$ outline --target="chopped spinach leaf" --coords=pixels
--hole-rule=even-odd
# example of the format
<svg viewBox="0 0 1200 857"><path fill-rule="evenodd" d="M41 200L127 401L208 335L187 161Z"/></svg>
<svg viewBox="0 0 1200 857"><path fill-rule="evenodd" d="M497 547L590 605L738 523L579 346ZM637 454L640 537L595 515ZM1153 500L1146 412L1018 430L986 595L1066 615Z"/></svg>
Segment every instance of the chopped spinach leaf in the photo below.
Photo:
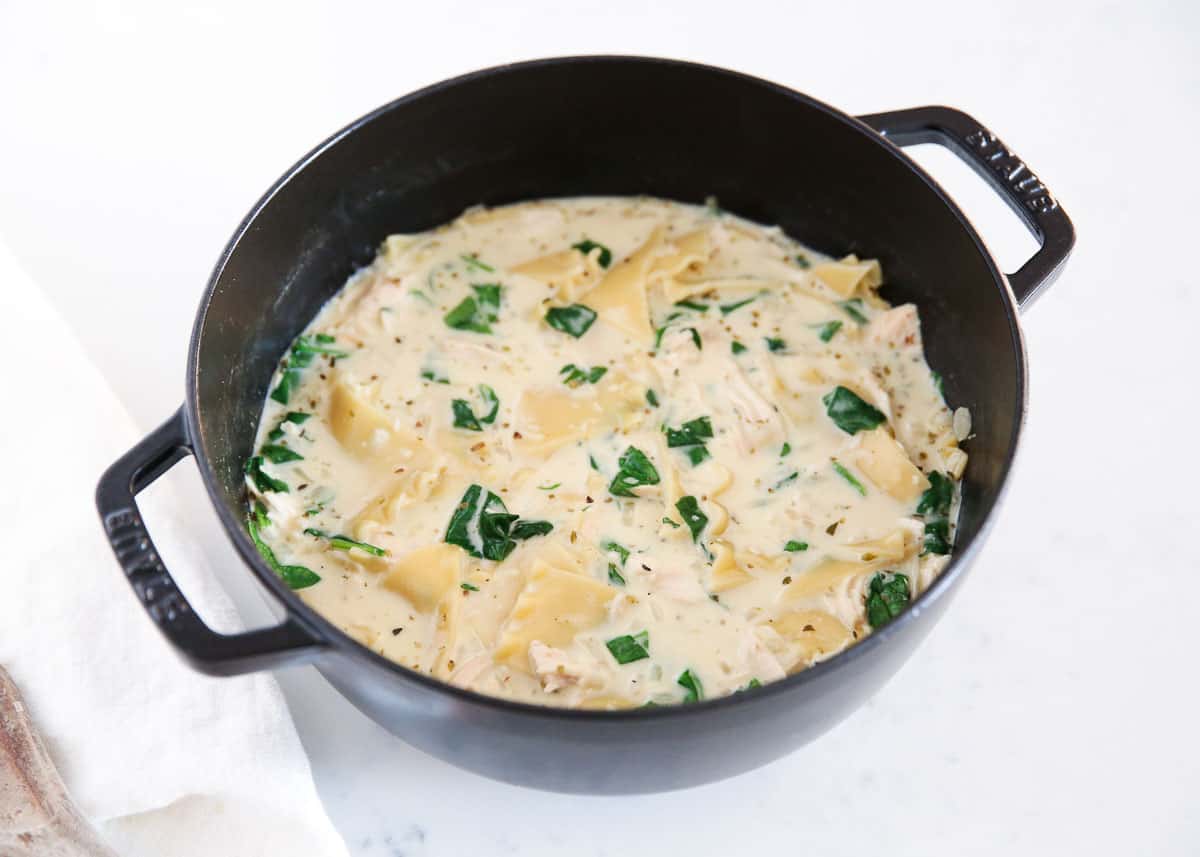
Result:
<svg viewBox="0 0 1200 857"><path fill-rule="evenodd" d="M584 240L571 246L586 256L590 254L593 249L600 248L600 252L597 260L603 269L609 267L612 261L612 252L605 246L589 239Z"/></svg>
<svg viewBox="0 0 1200 857"><path fill-rule="evenodd" d="M618 543L614 542L610 540L603 543L601 546L604 551L608 551L616 553L620 558L620 563L623 568L630 555L630 551Z"/></svg>
<svg viewBox="0 0 1200 857"><path fill-rule="evenodd" d="M773 490L778 490L788 484L796 480L799 474L797 470L784 477L773 486Z"/></svg>
<svg viewBox="0 0 1200 857"><path fill-rule="evenodd" d="M471 591L476 592L480 591L478 586L467 582L460 583L460 588L465 591Z"/></svg>
<svg viewBox="0 0 1200 857"><path fill-rule="evenodd" d="M700 534L708 523L708 518L701 510L697 500L694 496L688 495L680 498L676 504L676 508L687 525L691 533L694 542L698 540Z"/></svg>
<svg viewBox="0 0 1200 857"><path fill-rule="evenodd" d="M951 546L949 528L949 521L945 519L927 520L924 526L924 549L922 553L942 555L948 555L951 551Z"/></svg>
<svg viewBox="0 0 1200 857"><path fill-rule="evenodd" d="M821 341L828 343L841 328L843 326L843 322L839 320L834 320L825 323L819 326L818 335Z"/></svg>
<svg viewBox="0 0 1200 857"><path fill-rule="evenodd" d="M863 312L863 303L861 298L855 298L837 303L838 306L859 325L863 325L868 323L868 318Z"/></svg>
<svg viewBox="0 0 1200 857"><path fill-rule="evenodd" d="M765 341L770 352L780 352L786 350L787 346L786 342L781 338L777 338L767 337Z"/></svg>
<svg viewBox="0 0 1200 857"><path fill-rule="evenodd" d="M702 416L686 422L679 429L663 426L669 448L683 448L685 453L693 465L698 465L711 456L704 445L704 441L713 437L713 432L709 416Z"/></svg>
<svg viewBox="0 0 1200 857"><path fill-rule="evenodd" d="M646 455L635 447L629 446L618 460L618 472L610 483L609 490L613 495L625 497L638 497L631 489L644 485L657 485L660 481L660 475Z"/></svg>
<svg viewBox="0 0 1200 857"><path fill-rule="evenodd" d="M435 383L446 384L450 383L448 377L438 375L433 369L425 369L420 372L420 377L424 379Z"/></svg>
<svg viewBox="0 0 1200 857"><path fill-rule="evenodd" d="M621 545L610 540L602 544L601 547L604 551L616 553L619 557L619 564L622 569L624 567L631 552ZM610 582L619 585L624 586L626 582L616 563L608 562L608 578Z"/></svg>
<svg viewBox="0 0 1200 857"><path fill-rule="evenodd" d="M808 269L811 265L807 257L802 254L797 254L794 258L797 265L803 269Z"/></svg>
<svg viewBox="0 0 1200 857"><path fill-rule="evenodd" d="M947 476L935 470L928 475L930 486L922 495L916 509L917 514L928 516L932 514L942 517L948 516L953 497L954 487L953 481Z"/></svg>
<svg viewBox="0 0 1200 857"><path fill-rule="evenodd" d="M703 313L707 312L708 305L687 299L675 302L675 306Z"/></svg>
<svg viewBox="0 0 1200 857"><path fill-rule="evenodd" d="M778 457L785 457L791 453L792 449L790 443L786 442L782 446Z"/></svg>
<svg viewBox="0 0 1200 857"><path fill-rule="evenodd" d="M484 416L476 417L471 406L465 399L454 399L451 404L454 417L453 427L476 431L482 431L482 424L493 424L498 414L499 400L494 390L489 385L480 385L478 389L481 397L485 405L490 405L490 409Z"/></svg>
<svg viewBox="0 0 1200 857"><path fill-rule="evenodd" d="M865 488L861 482L843 465L835 459L832 462L832 467L856 492L865 497L867 493Z"/></svg>
<svg viewBox="0 0 1200 857"><path fill-rule="evenodd" d="M675 429L664 426L664 431L667 437L668 446L672 448L701 444L706 440L713 438L713 430L709 416L701 416L682 424L681 428Z"/></svg>
<svg viewBox="0 0 1200 857"><path fill-rule="evenodd" d="M498 561L507 557L516 547L516 539L525 539L550 532L553 524L543 521L520 521L518 516L508 512L502 500L493 493L474 483L466 491L452 514L443 541L461 547L473 556Z"/></svg>
<svg viewBox="0 0 1200 857"><path fill-rule="evenodd" d="M695 703L699 701L703 698L703 688L699 679L689 667L677 678L677 684L685 689L686 693L683 699L683 703Z"/></svg>
<svg viewBox="0 0 1200 857"><path fill-rule="evenodd" d="M268 440L273 442L282 439L285 433L283 429L284 423L302 424L310 418L311 414L295 411L290 411L282 417L277 426L268 433Z"/></svg>
<svg viewBox="0 0 1200 857"><path fill-rule="evenodd" d="M659 407L659 400L655 391L651 389L647 389L645 396L647 402L650 406L655 408Z"/></svg>
<svg viewBox="0 0 1200 857"><path fill-rule="evenodd" d="M465 298L444 316L445 324L454 329L488 334L492 332L491 325L498 320L501 300L501 286L497 284L474 284L470 287L475 291L475 296Z"/></svg>
<svg viewBox="0 0 1200 857"><path fill-rule="evenodd" d="M260 500L255 500L251 508L249 522L254 524L260 530L269 526L270 521L266 507Z"/></svg>
<svg viewBox="0 0 1200 857"><path fill-rule="evenodd" d="M547 521L542 521L526 520L522 519L517 521L513 526L510 532L511 538L523 541L533 537L549 534L553 529L553 524Z"/></svg>
<svg viewBox="0 0 1200 857"><path fill-rule="evenodd" d="M582 337L592 325L597 317L596 311L582 304L574 304L564 307L554 307L548 310L544 320L552 327L575 338Z"/></svg>
<svg viewBox="0 0 1200 857"><path fill-rule="evenodd" d="M301 376L298 368L289 367L284 368L281 374L279 382L269 395L271 399L282 404L287 404L290 399L291 393L293 389L299 386Z"/></svg>
<svg viewBox="0 0 1200 857"><path fill-rule="evenodd" d="M763 684L756 678L752 678L746 685L742 690L743 692L754 689L760 688Z"/></svg>
<svg viewBox="0 0 1200 857"><path fill-rule="evenodd" d="M328 334L319 333L311 336L301 335L295 341L292 347L293 355L308 355L307 359L301 358L302 365L306 366L311 360L311 355L325 355L337 358L344 358L349 356L349 352L329 347L335 341L335 337Z"/></svg>
<svg viewBox="0 0 1200 857"><path fill-rule="evenodd" d="M320 576L307 567L299 565L284 565L279 562L272 549L261 537L261 530L270 524L265 507L261 502L256 502L247 519L247 529L256 548L272 571L291 589L301 589L315 584L321 580Z"/></svg>
<svg viewBox="0 0 1200 857"><path fill-rule="evenodd" d="M748 348L737 340L733 340L731 343L731 352L735 355L746 352Z"/></svg>
<svg viewBox="0 0 1200 857"><path fill-rule="evenodd" d="M383 556L388 553L385 549L363 542L355 540L346 535L332 535L322 530L310 527L304 530L305 534L328 541L330 547L338 550L349 551L354 548L375 556Z"/></svg>
<svg viewBox="0 0 1200 857"><path fill-rule="evenodd" d="M852 391L840 385L822 398L827 410L827 414L840 429L849 434L854 434L861 430L872 430L887 419L883 413L865 401Z"/></svg>
<svg viewBox="0 0 1200 857"><path fill-rule="evenodd" d="M541 490L547 490L545 491L553 490L561 486L562 482L557 482L550 484L546 485L542 485L536 486Z"/></svg>
<svg viewBox="0 0 1200 857"><path fill-rule="evenodd" d="M757 295L729 304L720 305L720 308L722 315L728 315L740 308L752 302L757 299Z"/></svg>
<svg viewBox="0 0 1200 857"><path fill-rule="evenodd" d="M258 491L262 492L289 493L289 487L284 481L273 478L262 470L264 456L259 455L251 458L246 464L245 471L250 477Z"/></svg>
<svg viewBox="0 0 1200 857"><path fill-rule="evenodd" d="M808 550L809 545L805 542L796 540L789 540L784 547L785 552L800 552Z"/></svg>
<svg viewBox="0 0 1200 857"><path fill-rule="evenodd" d="M327 355L334 359L348 357L350 353L329 347L336 339L331 335L319 333L312 335L299 335L291 346L288 354L283 362L280 380L270 394L271 399L286 406L294 389L299 386L301 379L301 369L308 367L315 355Z"/></svg>
<svg viewBox="0 0 1200 857"><path fill-rule="evenodd" d="M482 426L475 416L470 404L466 400L460 399L455 399L451 402L454 419L453 423L454 427L478 432L482 430Z"/></svg>
<svg viewBox="0 0 1200 857"><path fill-rule="evenodd" d="M494 390L489 385L479 385L479 393L485 404L491 405L487 414L479 418L480 422L486 424L493 424L497 416L499 407L499 400Z"/></svg>
<svg viewBox="0 0 1200 857"><path fill-rule="evenodd" d="M949 516L954 494L954 483L949 477L935 470L928 475L930 486L922 495L916 510L917 514L922 515L925 521L924 536L924 553L943 555L949 554L951 548L949 526Z"/></svg>
<svg viewBox="0 0 1200 857"><path fill-rule="evenodd" d="M945 402L944 380L940 373L931 370L931 374L935 388Z"/></svg>
<svg viewBox="0 0 1200 857"><path fill-rule="evenodd" d="M617 662L622 665L644 659L649 658L648 647L648 631L643 631L635 635L623 635L607 641L606 646Z"/></svg>
<svg viewBox="0 0 1200 857"><path fill-rule="evenodd" d="M661 520L662 523L670 526L673 528L678 528L681 526L679 523L668 517L663 517Z"/></svg>
<svg viewBox="0 0 1200 857"><path fill-rule="evenodd" d="M893 574L882 572L874 575L869 584L866 605L867 618L872 627L876 629L881 628L901 613L910 601L910 584L907 576L900 573Z"/></svg>
<svg viewBox="0 0 1200 857"><path fill-rule="evenodd" d="M460 257L467 265L470 268L490 273L496 271L493 267L483 262L473 255L462 254Z"/></svg>
<svg viewBox="0 0 1200 857"><path fill-rule="evenodd" d="M491 283L487 284L472 284L471 288L475 291L478 300L481 307L488 315L488 320L493 322L497 320L499 307L501 303L502 287L499 283Z"/></svg>
<svg viewBox="0 0 1200 857"><path fill-rule="evenodd" d="M263 445L260 449L260 453L269 461L274 464L280 464L295 461L303 460L304 457L290 448L279 444L268 443Z"/></svg>
<svg viewBox="0 0 1200 857"><path fill-rule="evenodd" d="M587 369L570 363L563 366L559 371L559 375L564 375L563 382L572 387L577 387L584 383L596 384L607 372L607 367L598 366Z"/></svg>
<svg viewBox="0 0 1200 857"><path fill-rule="evenodd" d="M655 332L655 342L654 346L656 350L661 347L661 343L665 333L670 327L670 322L675 317L674 315L667 319L668 323L658 328ZM693 327L682 328L690 333L693 343L699 351L703 349L702 339L697 329Z"/></svg>

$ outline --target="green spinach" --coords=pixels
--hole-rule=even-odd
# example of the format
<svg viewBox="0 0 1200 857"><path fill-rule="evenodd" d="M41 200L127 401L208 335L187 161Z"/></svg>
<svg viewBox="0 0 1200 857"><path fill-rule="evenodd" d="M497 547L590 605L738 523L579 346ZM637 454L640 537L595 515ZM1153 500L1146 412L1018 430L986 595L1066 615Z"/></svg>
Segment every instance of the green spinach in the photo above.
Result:
<svg viewBox="0 0 1200 857"><path fill-rule="evenodd" d="M660 475L648 457L638 448L629 446L618 460L618 472L610 483L609 490L614 496L629 497L638 497L632 489L644 485L656 485L660 483Z"/></svg>
<svg viewBox="0 0 1200 857"><path fill-rule="evenodd" d="M270 522L264 505L260 502L256 502L247 519L247 530L257 550L274 573L290 588L294 590L314 585L321 580L320 576L307 567L300 565L284 565L280 563L270 546L262 539L261 532Z"/></svg>
<svg viewBox="0 0 1200 857"><path fill-rule="evenodd" d="M885 415L846 387L840 385L821 399L826 406L827 414L836 425L845 432L852 435L862 430L871 430L883 423L886 419Z"/></svg>
<svg viewBox="0 0 1200 857"><path fill-rule="evenodd" d="M835 459L831 462L833 468L856 492L865 497L867 493L865 488L861 482L842 464Z"/></svg>
<svg viewBox="0 0 1200 857"><path fill-rule="evenodd" d="M357 549L374 556L383 556L388 553L385 549L363 542L355 540L345 535L332 535L322 530L310 527L304 530L305 534L327 541L331 547L338 550L347 551Z"/></svg>
<svg viewBox="0 0 1200 857"><path fill-rule="evenodd" d="M272 477L261 469L265 458L260 454L249 459L245 467L245 473L250 477L258 491L262 492L289 493L288 484Z"/></svg>
<svg viewBox="0 0 1200 857"><path fill-rule="evenodd" d="M688 495L680 498L676 504L676 508L690 531L694 542L698 540L700 534L707 524L709 519L700 508L697 500L694 496Z"/></svg>
<svg viewBox="0 0 1200 857"><path fill-rule="evenodd" d="M453 329L462 330L486 334L492 333L492 325L498 320L502 289L499 284L473 284L471 287L475 293L474 297L465 298L444 316L444 323Z"/></svg>
<svg viewBox="0 0 1200 857"><path fill-rule="evenodd" d="M622 665L644 659L649 658L648 647L648 631L643 631L635 635L624 635L608 640L606 646L618 664Z"/></svg>
<svg viewBox="0 0 1200 857"><path fill-rule="evenodd" d="M582 304L573 304L565 307L554 307L548 310L544 320L552 327L575 338L581 338L592 325L597 317L597 312Z"/></svg>
<svg viewBox="0 0 1200 857"><path fill-rule="evenodd" d="M868 323L868 319L863 310L863 303L861 298L853 298L837 304L847 315L860 325L864 325Z"/></svg>
<svg viewBox="0 0 1200 857"><path fill-rule="evenodd" d="M818 336L821 341L828 343L833 337L843 326L843 322L839 320L834 320L824 323L818 327Z"/></svg>
<svg viewBox="0 0 1200 857"><path fill-rule="evenodd" d="M901 613L910 601L910 585L908 577L903 574L882 572L874 575L869 584L866 602L866 610L868 621L874 629L881 628Z"/></svg>
<svg viewBox="0 0 1200 857"><path fill-rule="evenodd" d="M695 703L703 699L703 687L697 675L689 668L684 671L677 679L677 684L685 689L686 693L682 701L684 703Z"/></svg>
<svg viewBox="0 0 1200 857"><path fill-rule="evenodd" d="M586 256L590 254L593 249L599 248L600 252L597 259L601 267L605 268L609 267L612 261L612 254L608 247L585 238L584 240L571 246Z"/></svg>
<svg viewBox="0 0 1200 857"><path fill-rule="evenodd" d="M502 500L495 494L474 483L468 488L453 512L444 537L445 542L459 546L473 556L498 561L505 559L516 548L516 541L548 533L553 530L553 525L545 521L521 521L519 516L508 512Z"/></svg>

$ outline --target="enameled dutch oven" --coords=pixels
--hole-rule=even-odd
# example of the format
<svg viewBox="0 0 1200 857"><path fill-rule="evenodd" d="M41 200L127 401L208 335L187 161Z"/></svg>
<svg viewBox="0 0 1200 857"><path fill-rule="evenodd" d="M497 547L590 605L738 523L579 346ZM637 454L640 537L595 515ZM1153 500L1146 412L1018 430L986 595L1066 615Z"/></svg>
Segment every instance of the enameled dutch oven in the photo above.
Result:
<svg viewBox="0 0 1200 857"><path fill-rule="evenodd" d="M153 621L194 669L222 676L309 662L366 714L412 745L463 768L516 784L569 792L620 793L668 790L709 782L758 767L818 736L856 708L896 672L944 610L984 540L1014 458L1026 403L1026 363L1018 315L1059 272L1074 243L1072 223L1043 184L996 136L967 114L932 106L854 118L782 86L725 70L682 62L630 57L579 57L534 61L471 73L402 98L354 122L305 156L267 192L236 231L211 276L192 331L183 408L103 474L96 497L103 524L122 568ZM244 468L271 375L292 339L390 233L422 231L453 219L466 208L554 196L640 194L696 203L715 195L725 209L783 230L822 251L878 257L887 275L886 298L920 305L928 361L943 375L948 401L969 407L974 419L954 557L948 569L901 617L849 650L819 665L754 691L692 705L612 712L543 708L477 695L401 667L364 648L304 604L263 562L245 531ZM187 454L193 454L213 503L243 561L278 602L281 625L234 635L216 634L194 613L155 552L134 496ZM1015 274L1002 274L972 226L939 186L897 147L926 142L946 146L984 177L1040 240L1040 250Z"/></svg>

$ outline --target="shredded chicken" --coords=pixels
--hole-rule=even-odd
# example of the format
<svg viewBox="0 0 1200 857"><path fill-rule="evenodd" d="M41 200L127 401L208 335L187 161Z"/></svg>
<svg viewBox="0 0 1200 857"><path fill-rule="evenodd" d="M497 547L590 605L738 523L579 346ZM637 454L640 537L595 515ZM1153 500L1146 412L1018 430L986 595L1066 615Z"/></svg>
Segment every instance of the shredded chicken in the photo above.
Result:
<svg viewBox="0 0 1200 857"><path fill-rule="evenodd" d="M571 659L563 650L548 646L535 639L529 646L529 654L534 672L540 681L544 691L551 693L578 683L585 673L585 666Z"/></svg>
<svg viewBox="0 0 1200 857"><path fill-rule="evenodd" d="M873 318L865 329L866 336L873 342L882 346L897 349L909 347L921 348L921 335L917 307L912 304L905 304L888 310Z"/></svg>

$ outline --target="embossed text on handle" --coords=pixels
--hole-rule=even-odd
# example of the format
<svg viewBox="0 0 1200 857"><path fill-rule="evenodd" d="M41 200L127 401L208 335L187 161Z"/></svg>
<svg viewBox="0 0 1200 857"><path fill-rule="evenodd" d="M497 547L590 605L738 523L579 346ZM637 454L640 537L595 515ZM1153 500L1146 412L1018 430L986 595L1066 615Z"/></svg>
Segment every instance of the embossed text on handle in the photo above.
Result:
<svg viewBox="0 0 1200 857"><path fill-rule="evenodd" d="M1027 208L1036 213L1048 213L1057 209L1058 203L1041 181L1008 147L993 134L981 127L966 136L965 143L976 151L994 172L1003 179L1009 189Z"/></svg>

